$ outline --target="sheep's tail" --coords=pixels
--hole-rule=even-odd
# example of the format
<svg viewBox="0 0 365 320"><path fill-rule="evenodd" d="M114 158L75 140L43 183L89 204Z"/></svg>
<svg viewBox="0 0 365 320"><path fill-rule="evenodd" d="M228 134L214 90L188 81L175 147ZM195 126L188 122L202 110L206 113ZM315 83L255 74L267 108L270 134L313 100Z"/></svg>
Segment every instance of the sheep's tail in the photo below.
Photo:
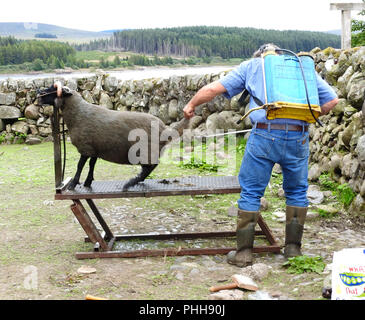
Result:
<svg viewBox="0 0 365 320"><path fill-rule="evenodd" d="M170 128L177 131L179 134L179 136L182 136L184 132L184 130L189 128L190 123L190 119L186 119L185 116L183 119L170 125L169 129Z"/></svg>

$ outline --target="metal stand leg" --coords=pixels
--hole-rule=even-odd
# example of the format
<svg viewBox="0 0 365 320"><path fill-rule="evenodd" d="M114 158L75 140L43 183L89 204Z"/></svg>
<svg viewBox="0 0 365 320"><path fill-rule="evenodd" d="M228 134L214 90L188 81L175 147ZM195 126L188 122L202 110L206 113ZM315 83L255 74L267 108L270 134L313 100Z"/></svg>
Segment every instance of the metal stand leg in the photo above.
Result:
<svg viewBox="0 0 365 320"><path fill-rule="evenodd" d="M74 204L72 206L71 204L71 209L74 214L90 239L94 244L98 244L102 250L109 250L109 248L108 244L101 235L99 231L98 230L83 206L80 200L73 200Z"/></svg>
<svg viewBox="0 0 365 320"><path fill-rule="evenodd" d="M237 234L233 231L195 233L159 234L139 234L114 236L95 204L91 199L86 200L104 231L104 235L102 236L89 216L79 200L73 200L75 204L70 207L88 236L85 241L95 243L94 252L79 252L75 254L78 259L101 258L133 258L151 256L171 256L194 255L205 255L226 254L230 251L237 249L233 247L217 248L172 248L153 250L113 251L112 248L115 241L125 241L138 239L141 240L174 240L191 239L226 238L233 237ZM262 231L256 231L254 235L264 235L270 244L267 246L256 246L252 249L254 253L272 252L276 253L280 252L280 247L276 241L269 228L263 219L259 214L258 223Z"/></svg>
<svg viewBox="0 0 365 320"><path fill-rule="evenodd" d="M92 199L86 199L86 201L93 212L98 221L105 232L106 233L104 239L108 241L112 240L115 237L109 228L109 227L103 218L95 204Z"/></svg>

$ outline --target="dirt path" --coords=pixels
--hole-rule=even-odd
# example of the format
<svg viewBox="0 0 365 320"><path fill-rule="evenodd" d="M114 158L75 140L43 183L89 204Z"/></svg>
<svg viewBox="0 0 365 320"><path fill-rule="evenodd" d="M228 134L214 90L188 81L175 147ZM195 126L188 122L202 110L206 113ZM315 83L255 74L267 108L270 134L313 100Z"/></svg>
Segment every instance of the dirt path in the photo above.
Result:
<svg viewBox="0 0 365 320"><path fill-rule="evenodd" d="M223 255L207 256L160 257L152 258L78 260L74 257L75 251L92 251L92 245L83 243L84 233L70 213L62 227L48 228L44 234L41 227L31 233L7 231L1 233L1 243L7 245L7 257L2 256L2 262L0 280L0 299L84 299L87 294L101 296L110 299L150 299L154 300L209 299L209 286L228 283L233 274L240 273L241 269L227 264ZM324 279L331 273L327 269L322 273L289 274L282 265L285 261L282 254L255 254L255 263L267 264L270 274L259 282L259 290L268 293L272 299L287 299L304 300L321 299ZM159 232L180 228L181 231L200 230L208 231L234 229L233 220L226 223L225 227L212 221L196 221L187 218L187 214L160 212L140 212L143 208L138 210L128 205L114 206L102 213L114 228L117 221L123 220L121 230L139 233L160 228ZM365 247L365 232L347 221L344 217L329 221L316 218L307 222L304 234L303 253L309 256L322 256L325 264L331 264L333 252L348 247ZM273 232L282 245L284 235L284 223L270 221ZM159 248L160 243L139 243L128 244L124 249ZM82 274L77 271L81 265L95 268L95 274ZM35 279L29 283L31 288L26 289L26 283L33 275ZM247 299L252 292L245 291L242 299ZM177 244L163 242L164 246ZM27 257L27 261L23 261L23 252ZM235 245L227 241L222 244ZM205 244L194 243L193 246Z"/></svg>

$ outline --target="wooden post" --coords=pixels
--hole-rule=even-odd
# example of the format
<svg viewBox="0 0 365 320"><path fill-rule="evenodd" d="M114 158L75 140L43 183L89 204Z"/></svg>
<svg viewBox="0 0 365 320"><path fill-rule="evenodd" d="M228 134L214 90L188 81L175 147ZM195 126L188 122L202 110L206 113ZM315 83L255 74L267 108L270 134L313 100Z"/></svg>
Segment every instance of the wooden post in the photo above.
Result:
<svg viewBox="0 0 365 320"><path fill-rule="evenodd" d="M54 147L54 162L55 182L55 186L56 188L60 186L62 182L62 164L61 149L60 128L60 117L58 108L54 107L53 115L52 120L52 131Z"/></svg>
<svg viewBox="0 0 365 320"><path fill-rule="evenodd" d="M347 49L351 48L351 12L352 10L356 10L360 11L365 9L365 3L331 3L330 6L330 10L341 10L342 27L341 42L341 49Z"/></svg>

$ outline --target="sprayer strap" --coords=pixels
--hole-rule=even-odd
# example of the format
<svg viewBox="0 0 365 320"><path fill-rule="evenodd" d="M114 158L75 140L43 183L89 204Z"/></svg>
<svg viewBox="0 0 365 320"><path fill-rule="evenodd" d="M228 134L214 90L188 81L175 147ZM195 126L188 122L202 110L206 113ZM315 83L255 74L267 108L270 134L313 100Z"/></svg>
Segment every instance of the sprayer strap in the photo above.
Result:
<svg viewBox="0 0 365 320"><path fill-rule="evenodd" d="M249 94L250 94L247 89L244 89L238 101L239 105L242 106L243 106L244 101ZM258 106L261 106L265 104L261 101L261 100L256 97L252 95L251 95L253 99Z"/></svg>

